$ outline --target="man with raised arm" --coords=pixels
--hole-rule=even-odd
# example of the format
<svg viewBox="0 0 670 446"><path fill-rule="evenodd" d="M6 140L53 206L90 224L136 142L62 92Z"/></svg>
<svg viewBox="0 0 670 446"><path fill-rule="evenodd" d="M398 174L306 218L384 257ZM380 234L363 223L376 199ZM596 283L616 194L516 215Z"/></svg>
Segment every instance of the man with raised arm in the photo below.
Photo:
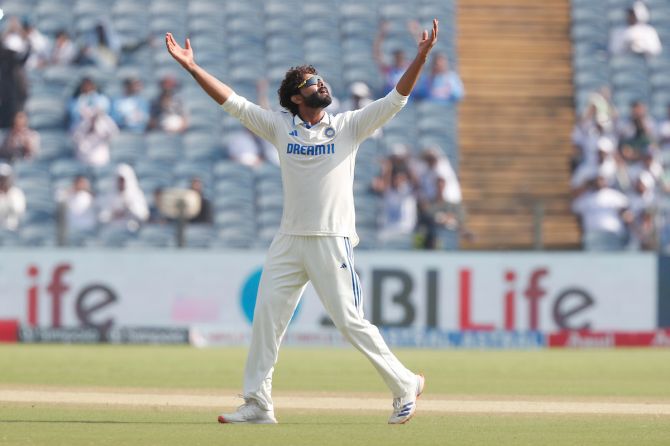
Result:
<svg viewBox="0 0 670 446"><path fill-rule="evenodd" d="M393 90L384 97L358 110L332 115L324 110L333 101L323 79L311 65L289 68L278 91L283 113L266 110L238 95L227 85L211 75L196 63L188 38L183 49L169 32L166 36L167 50L194 78L204 90L230 114L257 135L273 144L278 151L283 184L284 204L281 226L269 249L261 278L254 314L251 343L244 374L243 403L234 413L219 415L220 423L276 423L271 392L272 377L281 341L308 281L312 283L323 305L336 326L346 338L369 359L393 394L393 412L388 422L393 425L407 422L415 414L417 397L423 392L425 379L404 367L387 346L378 329L364 318L361 286L353 263L353 249L358 242L355 226L353 180L356 153L361 142L392 118L405 104L415 85L429 53L437 41L438 23L435 18L430 36L424 31L415 57Z"/></svg>

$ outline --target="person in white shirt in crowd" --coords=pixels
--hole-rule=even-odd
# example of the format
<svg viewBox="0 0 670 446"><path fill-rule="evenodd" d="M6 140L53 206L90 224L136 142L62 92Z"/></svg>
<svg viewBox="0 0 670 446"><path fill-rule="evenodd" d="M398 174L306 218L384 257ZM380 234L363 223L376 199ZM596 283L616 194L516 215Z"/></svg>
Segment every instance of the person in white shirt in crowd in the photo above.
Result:
<svg viewBox="0 0 670 446"><path fill-rule="evenodd" d="M458 234L463 220L462 195L459 181L448 159L436 145L423 149L421 158L423 162L416 167L415 177L418 181L419 225L421 229L420 234L424 235L423 247L429 249L436 249L440 247L447 249L452 249L456 247L458 242Z"/></svg>
<svg viewBox="0 0 670 446"><path fill-rule="evenodd" d="M98 206L99 210L98 219L101 224L109 225L109 224L124 228L132 232L136 231L140 228L141 224L147 221L149 217L149 210L145 196L139 185L136 175L132 167L127 164L121 164L117 166L117 190L111 192L100 199Z"/></svg>
<svg viewBox="0 0 670 446"><path fill-rule="evenodd" d="M575 199L572 205L573 212L579 216L582 230L582 243L585 250L607 251L622 250L628 241L628 230L627 225L632 222L632 214L628 209L630 205L629 199L621 192L608 186L604 176L597 174L592 183L592 188Z"/></svg>
<svg viewBox="0 0 670 446"><path fill-rule="evenodd" d="M381 217L381 228L378 236L381 243L404 237L408 238L414 232L417 221L417 201L413 189L406 171L400 171L391 176L390 184L384 191L382 196L383 204L383 209Z"/></svg>
<svg viewBox="0 0 670 446"><path fill-rule="evenodd" d="M626 27L613 30L610 39L609 50L611 54L616 55L634 54L646 56L658 56L662 51L662 45L658 33L655 28L647 23L650 14L642 1L636 1L632 7L627 9L627 25Z"/></svg>
<svg viewBox="0 0 670 446"><path fill-rule="evenodd" d="M362 108L372 102L372 93L368 85L364 82L360 81L356 81L351 84L349 88L350 96L342 102L341 111L350 111Z"/></svg>
<svg viewBox="0 0 670 446"><path fill-rule="evenodd" d="M405 367L390 350L376 327L364 318L360 285L353 263L353 249L359 242L355 224L354 189L354 162L361 143L405 106L438 35L438 21L434 18L432 33L424 31L415 57L387 95L359 110L332 115L324 111L333 101L324 81L313 66L304 65L288 69L278 91L279 101L285 112L265 110L237 94L231 87L217 79L196 63L190 40L182 48L170 33L166 33L166 45L170 54L223 109L257 134L271 142L279 152L283 190L283 211L281 225L270 247L261 278L254 313L251 344L245 369L243 403L234 413L223 413L218 418L219 423L276 423L272 396L272 378L281 342L292 315L308 282L312 283L336 327L373 365L393 395L393 411L388 421L392 425L406 422L415 414L417 397L423 392L425 379Z"/></svg>
<svg viewBox="0 0 670 446"><path fill-rule="evenodd" d="M29 69L37 69L42 68L48 64L52 45L49 38L42 33L35 27L33 21L27 17L22 22L26 40L27 40L30 46L30 55L25 66Z"/></svg>
<svg viewBox="0 0 670 446"><path fill-rule="evenodd" d="M95 167L100 167L109 163L110 159L110 143L112 139L120 131L112 118L105 111L98 109L85 109L82 115L82 119L74 129L72 136L75 146L75 152L78 159L84 164Z"/></svg>
<svg viewBox="0 0 670 446"><path fill-rule="evenodd" d="M446 186L442 192L442 196L446 202L458 205L462 203L462 195L459 180L449 160L438 146L431 146L425 148L422 153L423 164L419 164L415 176L418 178L420 191L420 199L428 201L434 201L436 196L439 192L436 180L441 177L447 182Z"/></svg>
<svg viewBox="0 0 670 446"><path fill-rule="evenodd" d="M610 138L604 137L600 137L597 143L597 155L595 161L585 160L579 165L572 175L571 186L574 196L577 196L589 189L596 172L604 177L609 186L613 186L617 181L617 175L620 169L616 159L615 147ZM627 177L622 181L626 181Z"/></svg>
<svg viewBox="0 0 670 446"><path fill-rule="evenodd" d="M23 191L17 187L13 185L13 170L9 164L4 163L0 163L0 229L12 231L16 231L19 227L21 219L25 213L26 209L26 200Z"/></svg>
<svg viewBox="0 0 670 446"><path fill-rule="evenodd" d="M79 175L74 178L72 187L67 190L62 198L64 200L66 213L65 213L67 229L70 232L91 232L95 230L97 226L97 213L94 196L91 191L90 183L87 176Z"/></svg>
<svg viewBox="0 0 670 446"><path fill-rule="evenodd" d="M614 123L609 115L599 111L596 100L588 103L584 111L575 126L572 133L572 141L575 148L575 152L571 161L573 172L580 165L584 163L593 164L597 161L598 143L600 139L604 137L609 139L615 147L619 140L614 130Z"/></svg>
<svg viewBox="0 0 670 446"><path fill-rule="evenodd" d="M62 30L57 31L48 62L52 65L69 65L73 63L77 56L78 52L77 48L66 30L62 29Z"/></svg>
<svg viewBox="0 0 670 446"><path fill-rule="evenodd" d="M618 110L613 102L611 90L609 86L605 85L590 94L588 98L588 105L594 107L593 111L595 119L603 128L605 132L610 132L613 130L615 122L618 120L619 116Z"/></svg>
<svg viewBox="0 0 670 446"><path fill-rule="evenodd" d="M150 130L159 130L175 134L182 133L189 127L189 121L186 109L182 101L177 94L179 86L178 80L172 75L168 74L161 79L159 83L159 92L157 97L151 102L150 109L150 118L148 128Z"/></svg>

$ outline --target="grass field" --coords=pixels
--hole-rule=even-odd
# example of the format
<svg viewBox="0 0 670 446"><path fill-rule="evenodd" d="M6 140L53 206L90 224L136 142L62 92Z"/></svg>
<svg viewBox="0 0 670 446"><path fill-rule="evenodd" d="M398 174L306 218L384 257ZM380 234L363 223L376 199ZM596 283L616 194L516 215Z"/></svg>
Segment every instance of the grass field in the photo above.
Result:
<svg viewBox="0 0 670 446"><path fill-rule="evenodd" d="M405 426L386 425L392 400L372 367L354 349L282 349L275 375L276 414L280 424L276 426L217 425L216 414L235 408L233 398L240 390L245 349L197 349L184 347L120 346L0 345L0 444L23 445L155 444L160 445L238 444L245 445L483 445L670 445L670 350L592 350L495 351L397 350L402 362L427 376L426 394L419 403L416 417ZM558 413L542 413L536 409L557 403L569 403ZM625 413L632 406L646 408L663 407L660 413ZM589 412L586 405L598 403L605 413ZM535 409L516 409L523 402L533 402ZM335 401L342 406L319 406L324 401ZM608 410L609 406L623 410L620 414ZM12 395L30 396L20 401Z"/></svg>

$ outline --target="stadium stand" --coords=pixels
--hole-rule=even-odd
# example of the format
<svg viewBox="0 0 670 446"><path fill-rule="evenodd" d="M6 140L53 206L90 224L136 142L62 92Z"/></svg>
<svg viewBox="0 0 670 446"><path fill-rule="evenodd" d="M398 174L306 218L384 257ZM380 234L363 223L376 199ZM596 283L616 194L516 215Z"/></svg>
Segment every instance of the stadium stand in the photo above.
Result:
<svg viewBox="0 0 670 446"><path fill-rule="evenodd" d="M0 2L6 18L0 24L2 32L10 17L29 18L51 42L60 31L65 31L78 47L90 45L93 60L105 60L96 64L50 64L27 71L30 95L26 107L32 127L41 133L41 149L37 159L15 162L15 181L27 196L28 210L17 233L2 231L0 245L56 246L57 193L70 186L75 175L85 174L91 181L94 193L99 196L116 188L115 165L125 162L134 168L145 197L151 197L157 187L186 187L194 175L202 179L205 194L212 202L215 217L213 227L189 227L186 232L187 246L196 248L265 246L270 242L281 217L281 183L278 169L267 162L254 170L231 162L224 149L227 135L240 129L240 123L229 117L209 99L163 49L164 32L170 31L181 40L190 35L199 63L249 99L256 99L256 80L266 76L273 91L290 65L314 63L329 83L334 96L344 99L352 82L363 81L376 93L381 89L381 78L370 53L379 21L390 21L392 32L383 50L387 53L398 47L412 54L416 45L404 28L410 18L426 25L435 16L441 21L441 35L436 50L446 54L452 66L459 67L455 44L455 2L451 0L420 0L411 9L402 1L342 2L327 0L312 4L290 0L251 0L247 2L208 0L7 0ZM76 159L66 120L67 105L81 79L89 76L110 100L122 94L124 78L135 77L145 85L141 94L151 102L159 94L159 81L167 75L177 80L178 96L187 112L189 128L182 133L120 131L110 142L111 164L98 167L85 166ZM456 108L437 104L412 103L391 122L381 138L366 142L359 152L356 181L358 222L364 247L380 247L377 239L379 198L370 191L370 182L379 169L379 161L394 143L406 143L418 152L424 146L438 144L457 169L459 159ZM72 246L139 247L175 247L173 225L146 224L135 232L106 226L91 234L71 234L66 238ZM270 96L270 107L278 109L277 97ZM102 40L108 44L99 54ZM96 29L106 37L100 41Z"/></svg>
<svg viewBox="0 0 670 446"><path fill-rule="evenodd" d="M670 102L670 79L667 74L670 64L670 3L660 0L647 0L642 3L625 0L571 0L571 37L573 45L572 59L574 70L573 82L575 93L575 115L581 120L588 107L594 105L594 94L606 86L611 92L611 106L615 111L611 124L606 122L604 136L612 141L616 149L613 155L621 167L618 174L629 179L612 186L627 195L633 209L641 199L634 190L641 172L650 173L654 183L645 195L644 215L654 220L653 230L645 231L639 226L645 222L638 218L629 223L630 233L626 248L658 249L666 252L670 247L670 159L665 128ZM616 32L626 27L629 14L628 8L633 8L638 21L646 23L657 32L663 49L658 55L632 51L613 51L612 42ZM650 156L646 164L625 158L625 146L630 140L625 127L631 123L632 103L638 101L648 109L648 114L644 119L651 127L642 151ZM601 96L596 98L598 111L603 105ZM649 240L639 240L644 232L648 233Z"/></svg>

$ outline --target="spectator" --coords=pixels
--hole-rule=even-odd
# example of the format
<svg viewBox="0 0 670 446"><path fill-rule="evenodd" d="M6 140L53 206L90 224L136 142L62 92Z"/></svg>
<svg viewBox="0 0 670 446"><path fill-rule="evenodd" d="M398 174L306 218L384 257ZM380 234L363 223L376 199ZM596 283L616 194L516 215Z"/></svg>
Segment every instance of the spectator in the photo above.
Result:
<svg viewBox="0 0 670 446"><path fill-rule="evenodd" d="M276 154L276 149L260 138L248 129L244 128L231 134L227 140L227 151L230 158L234 161L243 165L251 167L256 167L263 163L264 159L268 159L278 166L278 160L274 161L276 157L268 156L273 150Z"/></svg>
<svg viewBox="0 0 670 446"><path fill-rule="evenodd" d="M461 101L465 95L463 84L459 76L454 70L450 70L447 55L442 53L436 53L433 57L433 59L430 71L421 78L419 86L418 97L432 101L447 104L455 104Z"/></svg>
<svg viewBox="0 0 670 446"><path fill-rule="evenodd" d="M651 146L656 142L656 128L654 120L648 115L646 106L641 101L636 101L631 104L631 118L623 121L619 125L620 150L622 156L626 162L631 163L639 161L651 150Z"/></svg>
<svg viewBox="0 0 670 446"><path fill-rule="evenodd" d="M77 49L66 30L60 30L56 32L54 44L49 59L49 63L53 65L68 65L73 63L77 56Z"/></svg>
<svg viewBox="0 0 670 446"><path fill-rule="evenodd" d="M80 123L84 115L90 117L101 112L108 114L110 110L110 101L108 97L98 91L98 87L92 79L88 77L84 77L81 81L76 90L68 105L68 118L70 131L74 131Z"/></svg>
<svg viewBox="0 0 670 446"><path fill-rule="evenodd" d="M191 181L190 189L198 193L200 200L200 212L196 216L189 220L189 223L196 224L213 224L213 217L211 204L209 200L204 196L203 191L203 185L201 179L197 177L193 177Z"/></svg>
<svg viewBox="0 0 670 446"><path fill-rule="evenodd" d="M93 232L96 228L97 222L97 218L94 199L91 189L89 180L84 175L77 175L74 180L72 187L67 191L64 198L66 210L66 221L67 227L70 232Z"/></svg>
<svg viewBox="0 0 670 446"><path fill-rule="evenodd" d="M160 84L160 91L158 97L151 103L149 127L150 130L161 130L170 133L182 133L188 128L188 118L184 107L180 99L176 96L177 84L177 80L173 77L169 75L161 79Z"/></svg>
<svg viewBox="0 0 670 446"><path fill-rule="evenodd" d="M609 49L611 54L616 55L631 54L635 54L647 56L656 56L660 54L662 50L661 42L657 31L650 25L646 23L649 14L646 8L642 2L636 1L633 7L627 9L627 26L613 31L611 35Z"/></svg>
<svg viewBox="0 0 670 446"><path fill-rule="evenodd" d="M628 211L629 200L623 193L607 186L606 179L601 174L597 175L592 181L590 190L575 199L572 206L573 212L580 216L582 231L582 242L585 250L622 250L626 244L628 232L626 225L632 221L632 214Z"/></svg>
<svg viewBox="0 0 670 446"><path fill-rule="evenodd" d="M393 89L409 65L409 63L406 59L405 52L401 49L394 49L392 53L392 64L387 64L384 58L383 49L383 45L390 29L390 22L382 21L379 26L378 33L373 44L373 56L383 77L383 88L382 97Z"/></svg>
<svg viewBox="0 0 670 446"><path fill-rule="evenodd" d="M614 144L618 141L616 134L613 133L612 123L603 115L598 113L597 106L593 103L589 103L574 128L572 134L572 140L576 150L571 163L573 172L582 162L591 165L597 164L598 150L597 146L602 137L608 139Z"/></svg>
<svg viewBox="0 0 670 446"><path fill-rule="evenodd" d="M659 129L658 136L659 140L659 144L662 151L670 153L670 104L666 107L667 113L665 120L660 124Z"/></svg>
<svg viewBox="0 0 670 446"><path fill-rule="evenodd" d="M655 244L654 239L653 210L656 199L654 191L655 182L652 176L649 172L641 172L635 181L633 190L628 196L630 204L629 208L631 213L631 235L629 243L629 247L633 249L653 249Z"/></svg>
<svg viewBox="0 0 670 446"><path fill-rule="evenodd" d="M408 236L413 233L417 222L417 202L407 172L399 171L391 177L390 185L383 193L383 210L381 218L381 229L379 235L380 241L385 242L399 237Z"/></svg>
<svg viewBox="0 0 670 446"><path fill-rule="evenodd" d="M117 34L106 20L100 20L95 27L84 35L84 44L76 60L79 65L94 65L100 68L107 69L113 68L117 66L121 49L121 45L120 40Z"/></svg>
<svg viewBox="0 0 670 446"><path fill-rule="evenodd" d="M132 232L136 232L142 223L148 220L149 214L147 203L144 194L139 186L135 173L131 166L124 164L120 164L117 168L117 190L102 197L99 206L100 211L98 217L100 223L105 224L110 224L122 227Z"/></svg>
<svg viewBox="0 0 670 446"><path fill-rule="evenodd" d="M618 170L618 166L615 157L615 149L614 145L610 139L602 136L598 141L597 146L597 157L596 162L585 160L579 165L573 174L571 181L571 185L574 195L577 196L589 189L595 173L599 172L605 179L608 186L613 186L616 181Z"/></svg>
<svg viewBox="0 0 670 446"><path fill-rule="evenodd" d="M104 166L110 161L110 141L118 132L118 128L112 118L106 113L99 109L85 109L82 119L74 130L72 137L75 144L75 150L77 158L84 164L96 167Z"/></svg>
<svg viewBox="0 0 670 446"><path fill-rule="evenodd" d="M136 78L132 77L124 80L124 95L115 99L112 105L112 111L111 115L121 130L126 130L140 133L146 131L149 121L149 101L141 94L143 86L142 82Z"/></svg>
<svg viewBox="0 0 670 446"><path fill-rule="evenodd" d="M13 172L10 164L0 163L0 229L15 231L19 228L20 221L24 214L26 209L26 202L24 194L20 189L12 184L12 176Z"/></svg>
<svg viewBox="0 0 670 446"><path fill-rule="evenodd" d="M462 209L459 203L450 202L445 199L447 189L449 185L447 179L441 175L436 178L436 185L437 193L433 202L427 202L428 230L428 236L424 247L430 249L447 249L452 250L458 248L459 235L461 231L466 235L471 235L466 231L462 230Z"/></svg>
<svg viewBox="0 0 670 446"><path fill-rule="evenodd" d="M31 159L35 157L39 151L40 147L40 137L38 132L29 128L28 123L28 117L26 113L23 111L16 113L13 126L7 134L0 148L0 159L3 159L10 163L18 159Z"/></svg>
<svg viewBox="0 0 670 446"><path fill-rule="evenodd" d="M9 128L13 125L15 114L23 109L28 96L28 84L25 65L30 53L21 37L13 33L11 25L7 25L7 31L0 40L0 128Z"/></svg>
<svg viewBox="0 0 670 446"><path fill-rule="evenodd" d="M462 196L459 181L448 159L441 154L441 150L437 147L427 147L422 154L423 164L418 167L418 172L415 174L419 185L419 224L424 238L422 246L429 249L437 249L441 243L444 248L452 249L457 247L458 239L455 237L461 229L463 219Z"/></svg>
<svg viewBox="0 0 670 446"><path fill-rule="evenodd" d="M391 147L389 156L381 161L380 171L380 175L373 179L371 187L377 193L383 195L386 190L390 187L393 177L400 173L405 175L413 189L417 187L417 182L410 157L410 151L408 147L401 143L396 143Z"/></svg>
<svg viewBox="0 0 670 446"><path fill-rule="evenodd" d="M591 93L588 98L588 105L594 107L594 115L595 121L599 123L603 128L605 132L611 132L615 123L618 118L618 112L612 100L612 96L611 89L607 86L603 86L598 90Z"/></svg>
<svg viewBox="0 0 670 446"><path fill-rule="evenodd" d="M369 86L364 82L358 81L352 83L349 88L350 97L342 102L341 111L351 111L360 109L372 102L371 96L372 96Z"/></svg>
<svg viewBox="0 0 670 446"><path fill-rule="evenodd" d="M432 203L440 192L444 201L456 205L460 205L462 201L461 186L448 158L443 155L440 148L435 146L425 148L422 154L422 159L424 164L419 166L416 176L419 180L420 194L420 198ZM438 190L437 178L443 178L446 184L442 190Z"/></svg>
<svg viewBox="0 0 670 446"><path fill-rule="evenodd" d="M47 64L51 49L51 41L35 27L33 21L28 18L24 18L23 25L24 35L30 46L30 54L26 64L27 69L37 69L42 68Z"/></svg>

